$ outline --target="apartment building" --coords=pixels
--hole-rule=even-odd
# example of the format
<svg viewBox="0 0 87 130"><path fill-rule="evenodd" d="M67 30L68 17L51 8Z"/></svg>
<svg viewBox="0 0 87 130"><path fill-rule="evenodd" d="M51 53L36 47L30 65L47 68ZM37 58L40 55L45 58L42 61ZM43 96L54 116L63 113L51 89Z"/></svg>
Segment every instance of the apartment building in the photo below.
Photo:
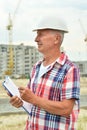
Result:
<svg viewBox="0 0 87 130"><path fill-rule="evenodd" d="M87 61L75 61L74 63L79 67L80 71L80 75L83 77L87 77Z"/></svg>
<svg viewBox="0 0 87 130"><path fill-rule="evenodd" d="M19 44L21 45L12 45L13 59L13 72L11 76L15 77L20 76L29 76L30 73L33 66L36 62L42 58L42 56L38 51L36 48L37 47L25 45L23 44ZM0 77L2 77L7 69L8 69L9 53L9 45L5 45L1 44L0 47Z"/></svg>

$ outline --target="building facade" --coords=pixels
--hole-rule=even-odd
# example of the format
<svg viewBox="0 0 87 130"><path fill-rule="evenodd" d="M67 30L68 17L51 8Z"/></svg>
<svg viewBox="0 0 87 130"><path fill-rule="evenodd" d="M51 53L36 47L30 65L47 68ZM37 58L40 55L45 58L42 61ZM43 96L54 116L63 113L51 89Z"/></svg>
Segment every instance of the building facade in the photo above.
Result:
<svg viewBox="0 0 87 130"><path fill-rule="evenodd" d="M87 77L87 61L75 61L74 63L79 67L80 71L80 75L83 77Z"/></svg>
<svg viewBox="0 0 87 130"><path fill-rule="evenodd" d="M42 58L42 56L38 51L36 47L22 44L18 45L12 45L13 63L13 70L11 76L15 78L22 77L29 77L31 70L33 66L36 62ZM1 78L6 75L5 72L8 68L8 65L11 55L9 52L9 45L5 45L1 44L0 47L0 78ZM72 61L78 66L80 70L80 75L82 76L86 76L87 78L87 61Z"/></svg>
<svg viewBox="0 0 87 130"><path fill-rule="evenodd" d="M19 45L12 45L13 59L13 71L11 76L14 77L29 76L30 73L33 66L36 62L42 58L42 56L38 51L36 47L32 46L24 45L25 44L21 44ZM10 55L9 50L9 45L0 45L0 76L1 78L4 74L5 76L5 72L8 68L8 64L9 62L7 61L11 60L8 58L10 57L9 53Z"/></svg>

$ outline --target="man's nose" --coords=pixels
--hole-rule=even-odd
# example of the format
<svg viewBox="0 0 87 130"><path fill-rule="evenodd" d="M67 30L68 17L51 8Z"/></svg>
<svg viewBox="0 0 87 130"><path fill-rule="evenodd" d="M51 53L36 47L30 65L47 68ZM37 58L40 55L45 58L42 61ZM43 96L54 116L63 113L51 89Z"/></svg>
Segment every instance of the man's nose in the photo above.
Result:
<svg viewBox="0 0 87 130"><path fill-rule="evenodd" d="M39 40L38 36L36 36L35 41L36 42L40 41Z"/></svg>

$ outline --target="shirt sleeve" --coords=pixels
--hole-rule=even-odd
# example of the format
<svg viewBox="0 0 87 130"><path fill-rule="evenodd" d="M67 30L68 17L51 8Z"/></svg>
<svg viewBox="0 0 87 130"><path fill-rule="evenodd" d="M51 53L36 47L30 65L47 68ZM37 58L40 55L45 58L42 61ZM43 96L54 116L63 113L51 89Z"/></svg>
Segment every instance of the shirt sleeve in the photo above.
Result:
<svg viewBox="0 0 87 130"><path fill-rule="evenodd" d="M74 98L78 100L80 97L80 77L79 70L76 66L72 66L67 73L64 79L62 88L61 93L61 97L60 95L61 99L61 100Z"/></svg>

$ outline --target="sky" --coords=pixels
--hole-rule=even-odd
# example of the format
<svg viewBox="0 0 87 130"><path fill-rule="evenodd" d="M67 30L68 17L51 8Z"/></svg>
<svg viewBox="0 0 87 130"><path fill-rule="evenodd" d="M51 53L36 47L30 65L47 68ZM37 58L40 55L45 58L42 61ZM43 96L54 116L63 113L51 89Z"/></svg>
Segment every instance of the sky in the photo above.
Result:
<svg viewBox="0 0 87 130"><path fill-rule="evenodd" d="M65 51L71 59L72 60L76 61L83 60L87 60L87 42L84 42L84 40L87 34L87 0L81 0L83 1L77 0L35 0L0 0L0 44L9 44L9 31L5 28L8 26L9 22L9 13L10 13L13 25L12 38L12 42L13 44L17 44L22 43L30 45L36 45L36 43L34 41L36 34L33 32L32 31L40 19L46 15L53 14L51 15L61 16L66 20L68 27L69 33L65 34L65 36L64 41L62 45Z"/></svg>

